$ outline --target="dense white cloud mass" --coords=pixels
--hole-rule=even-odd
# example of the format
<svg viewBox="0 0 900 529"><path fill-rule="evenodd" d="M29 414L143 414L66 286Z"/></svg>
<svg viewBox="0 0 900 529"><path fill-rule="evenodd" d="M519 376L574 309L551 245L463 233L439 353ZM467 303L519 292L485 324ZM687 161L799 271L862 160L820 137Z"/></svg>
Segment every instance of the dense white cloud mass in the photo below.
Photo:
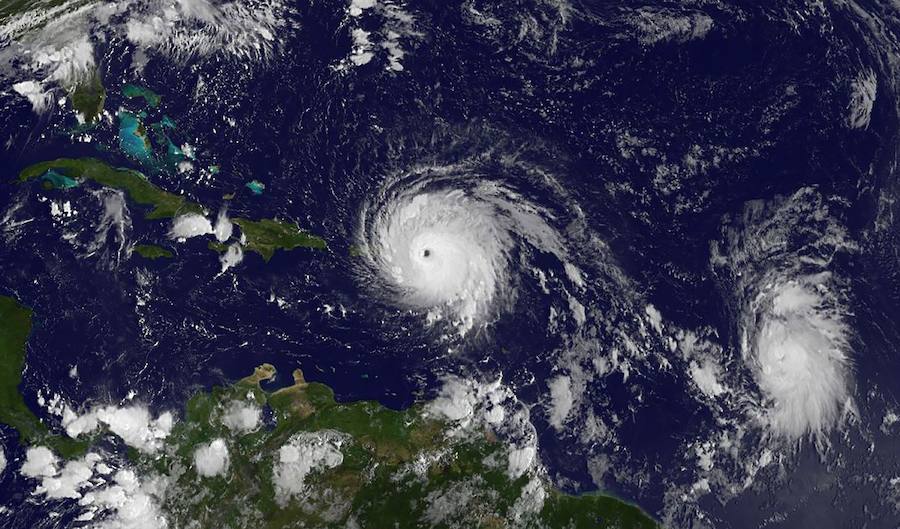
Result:
<svg viewBox="0 0 900 529"><path fill-rule="evenodd" d="M231 401L222 417L222 423L234 433L242 434L254 431L259 427L261 419L261 409L255 404L251 402L237 401Z"/></svg>
<svg viewBox="0 0 900 529"><path fill-rule="evenodd" d="M79 503L88 509L87 519L95 518L95 513L105 513L101 520L94 525L94 529L167 529L169 525L160 508L160 499L163 495L166 485L164 480L153 478L142 481L133 471L125 469L117 471L109 485L85 494Z"/></svg>
<svg viewBox="0 0 900 529"><path fill-rule="evenodd" d="M768 202L758 201L749 202L742 217L733 219L725 228L725 253L717 243L713 247L713 266L726 271L734 283L741 335L741 357L749 368L761 394L759 416L764 427L774 436L794 441L808 435L819 441L836 425L844 409L852 409L851 387L852 379L849 316L845 283L833 270L833 257L836 253L857 251L843 225L836 217L828 200L812 188L802 188L793 195ZM698 365L692 374L702 389L709 394L722 394L715 378L716 366L705 372Z"/></svg>
<svg viewBox="0 0 900 529"><path fill-rule="evenodd" d="M408 177L412 182L400 181L384 186L373 204L364 207L361 219L360 245L369 265L366 280L394 303L427 312L429 322L446 318L464 335L486 319L489 314L509 304L515 297L515 279L512 275L511 253L520 245L526 244L555 256L564 264L569 277L581 278L576 267L567 261L563 237L552 225L553 215L511 188L485 178L473 186L455 180L466 173L464 167L427 168ZM580 304L572 303L575 312Z"/></svg>
<svg viewBox="0 0 900 529"><path fill-rule="evenodd" d="M81 415L76 414L72 409L66 408L63 415L62 421L67 433L71 437L76 438L80 435L92 432L101 426L105 426L111 432L122 439L126 444L145 452L151 453L157 451L161 446L163 441L171 431L174 420L170 412L164 412L154 420L146 406L136 405L125 407L107 406L95 408Z"/></svg>
<svg viewBox="0 0 900 529"><path fill-rule="evenodd" d="M227 208L222 208L219 213L217 219L213 232L216 238L220 242L226 241L232 236L233 230L233 224L227 214Z"/></svg>
<svg viewBox="0 0 900 529"><path fill-rule="evenodd" d="M197 213L188 213L174 218L169 233L169 237L173 239L184 239L212 234L214 233L213 226L209 219L202 215Z"/></svg>
<svg viewBox="0 0 900 529"><path fill-rule="evenodd" d="M775 430L791 438L798 438L807 433L826 433L836 421L848 396L847 380L849 373L848 345L846 339L848 331L841 315L828 307L820 289L827 279L827 275L808 277L773 286L771 294L771 309L765 313L755 344L759 384L764 394L773 402L766 418Z"/></svg>
<svg viewBox="0 0 900 529"><path fill-rule="evenodd" d="M275 487L277 501L283 506L295 497L302 497L306 490L304 481L311 472L318 470L336 467L343 462L343 455L340 449L346 440L345 435L330 431L323 431L314 433L304 432L298 433L291 437L287 443L280 448L273 470L273 483Z"/></svg>
<svg viewBox="0 0 900 529"><path fill-rule="evenodd" d="M50 476L55 475L57 471L56 464L58 460L49 448L42 446L38 446L27 449L26 453L26 460L19 471L25 476L34 478L44 476Z"/></svg>
<svg viewBox="0 0 900 529"><path fill-rule="evenodd" d="M203 477L211 477L220 475L224 475L227 471L230 463L230 458L227 445L223 439L219 438L200 446L195 451L193 456L195 469L198 474Z"/></svg>

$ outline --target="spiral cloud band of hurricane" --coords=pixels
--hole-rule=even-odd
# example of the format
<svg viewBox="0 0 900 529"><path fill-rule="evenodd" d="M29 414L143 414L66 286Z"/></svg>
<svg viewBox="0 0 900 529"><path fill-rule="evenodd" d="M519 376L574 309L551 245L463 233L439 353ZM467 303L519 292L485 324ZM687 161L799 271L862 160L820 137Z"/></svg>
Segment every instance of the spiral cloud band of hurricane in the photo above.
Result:
<svg viewBox="0 0 900 529"><path fill-rule="evenodd" d="M775 285L766 302L771 305L764 315L755 337L755 369L760 389L772 404L766 414L766 422L777 432L790 438L797 439L808 433L816 435L829 431L835 423L849 394L847 380L850 365L847 340L848 330L841 314L826 306L827 294L823 284L829 274L819 274Z"/></svg>
<svg viewBox="0 0 900 529"><path fill-rule="evenodd" d="M360 241L367 264L366 275L374 276L376 286L392 302L409 309L426 312L429 321L447 319L463 336L481 323L493 311L514 299L516 279L512 274L511 260L522 243L551 254L567 265L565 247L559 232L552 226L553 216L546 210L528 201L522 194L499 182L486 179L457 178L445 168L427 170L384 187L377 200L363 208Z"/></svg>
<svg viewBox="0 0 900 529"><path fill-rule="evenodd" d="M742 336L741 353L757 386L762 406L757 418L774 437L795 441L809 435L819 443L838 424L844 409L852 409L852 362L850 313L840 277L834 270L832 255L855 251L828 198L811 188L803 188L792 196L766 203L757 201L747 204L743 217L727 230L731 255L718 264L726 263L739 288Z"/></svg>

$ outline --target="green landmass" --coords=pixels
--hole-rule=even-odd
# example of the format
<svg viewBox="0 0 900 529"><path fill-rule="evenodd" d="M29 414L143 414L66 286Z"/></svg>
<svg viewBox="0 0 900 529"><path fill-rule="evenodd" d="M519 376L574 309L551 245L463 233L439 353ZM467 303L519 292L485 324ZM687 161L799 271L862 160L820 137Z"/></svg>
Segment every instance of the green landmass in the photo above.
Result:
<svg viewBox="0 0 900 529"><path fill-rule="evenodd" d="M187 201L183 196L172 194L154 185L141 173L135 170L113 167L101 160L95 158L61 159L41 162L25 168L19 175L19 181L23 182L40 177L49 179L50 185L57 187L67 187L71 183L77 184L77 180L92 180L102 185L125 191L130 200L150 208L145 217L149 219L164 219L191 212L204 213L204 208L200 205ZM271 219L252 220L244 218L236 218L231 220L240 227L246 239L243 245L246 250L258 253L267 263L277 250L289 251L299 247L325 249L327 245L324 239L300 230L295 224ZM227 249L227 245L211 243L209 248L221 252Z"/></svg>
<svg viewBox="0 0 900 529"><path fill-rule="evenodd" d="M211 250L215 251L218 253L222 253L226 252L228 248L228 244L214 240L208 242L207 247Z"/></svg>
<svg viewBox="0 0 900 529"><path fill-rule="evenodd" d="M258 253L267 262L271 259L277 249L289 251L300 247L320 249L326 249L327 245L324 239L300 230L295 224L269 219L255 221L244 218L235 218L231 221L240 227L246 238L244 245L246 250Z"/></svg>
<svg viewBox="0 0 900 529"><path fill-rule="evenodd" d="M153 184L140 172L129 169L113 167L98 159L92 158L69 159L63 158L55 160L42 162L29 166L20 172L19 181L24 182L43 175L48 171L52 170L70 178L92 180L104 186L123 190L133 202L150 208L145 217L149 219L162 219L175 217L176 215L191 212L202 213L204 209L200 205L187 201L185 197L167 192Z"/></svg>
<svg viewBox="0 0 900 529"><path fill-rule="evenodd" d="M275 366L264 364L235 384L196 393L186 404L184 418L176 423L160 452L151 454L129 449L128 456L140 476L168 483L160 504L171 526L204 529L259 527L264 529L311 528L443 528L628 529L659 528L658 524L636 506L603 494L568 495L554 488L543 475L534 470L510 476L507 463L512 448L490 430L458 430L420 403L403 410L392 410L372 401L338 402L329 386L306 381L300 369L293 372L293 385L273 391L264 390L260 383L275 379ZM26 343L31 327L31 311L10 297L0 297L0 421L17 428L25 444L45 444L67 460L84 453L88 444L53 435L26 406L18 389L24 368ZM212 476L198 474L195 452L216 440L227 449L228 464ZM235 407L271 411L272 422L237 430L230 418ZM330 463L323 464L325 452L330 453ZM284 470L285 461L292 465L289 473Z"/></svg>
<svg viewBox="0 0 900 529"><path fill-rule="evenodd" d="M516 478L507 474L509 447L493 433L476 431L460 436L449 435L449 424L428 414L422 403L398 412L371 401L337 402L331 389L322 384L306 382L301 371L294 371L294 385L272 392L264 391L258 383L274 378L275 367L264 363L254 374L229 387L219 387L196 395L187 403L185 419L177 424L167 441L168 447L163 458L142 457L138 462L145 472L171 477L163 506L175 527L280 529L290 527L338 528L353 527L380 529L431 527L490 528L527 527L545 529L613 528L630 529L659 527L656 522L634 505L600 493L571 496L556 490L545 478L530 471ZM339 464L314 466L290 496L273 483L284 446L306 446L311 451L336 441L342 458ZM271 408L276 425L236 434L223 424L223 416L234 403ZM193 456L196 449L218 439L225 441L231 462L224 474L206 478L197 474ZM541 498L530 511L527 506L538 490Z"/></svg>
<svg viewBox="0 0 900 529"><path fill-rule="evenodd" d="M135 253L146 259L154 260L162 258L171 258L175 255L170 251L162 247L154 245L138 244L133 249Z"/></svg>
<svg viewBox="0 0 900 529"><path fill-rule="evenodd" d="M154 108L159 107L162 97L158 94L150 89L132 84L126 84L122 89L122 94L129 99L134 98L142 98L149 107Z"/></svg>
<svg viewBox="0 0 900 529"><path fill-rule="evenodd" d="M88 79L82 81L77 84L69 91L73 109L81 115L86 124L91 124L97 121L103 111L106 95L106 91L104 87L99 73L95 70Z"/></svg>
<svg viewBox="0 0 900 529"><path fill-rule="evenodd" d="M12 297L0 296L0 422L10 426L18 432L23 444L44 444L64 457L73 457L84 452L87 447L86 443L51 434L49 430L27 406L19 389L25 364L27 340L32 326L32 310L21 305Z"/></svg>
<svg viewBox="0 0 900 529"><path fill-rule="evenodd" d="M67 11L72 11L92 0L4 0L0 5L0 23L5 23L9 18L31 11L39 9L49 9L60 5L67 4ZM26 25L22 30L37 29L35 27ZM11 36L15 38L20 34L14 32ZM42 23L36 27L42 27Z"/></svg>

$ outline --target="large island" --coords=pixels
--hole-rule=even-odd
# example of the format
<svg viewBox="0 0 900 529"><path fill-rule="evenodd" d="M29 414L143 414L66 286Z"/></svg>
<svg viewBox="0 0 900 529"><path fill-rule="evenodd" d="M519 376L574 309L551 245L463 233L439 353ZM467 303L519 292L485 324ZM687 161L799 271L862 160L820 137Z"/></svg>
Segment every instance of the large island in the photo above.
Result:
<svg viewBox="0 0 900 529"><path fill-rule="evenodd" d="M166 191L153 183L142 173L133 169L115 167L98 158L62 158L34 164L23 169L17 177L21 184L40 178L48 188L70 189L78 186L80 182L90 181L103 186L123 191L130 201L146 209L145 218L152 220L170 219L184 214L204 214L208 208L187 199L183 196ZM258 253L267 263L278 250L288 251L298 248L327 249L325 239L301 230L295 223L274 219L258 219L236 218L232 221L241 229L243 236L242 245L245 250ZM218 251L226 251L227 245L213 241L210 247Z"/></svg>

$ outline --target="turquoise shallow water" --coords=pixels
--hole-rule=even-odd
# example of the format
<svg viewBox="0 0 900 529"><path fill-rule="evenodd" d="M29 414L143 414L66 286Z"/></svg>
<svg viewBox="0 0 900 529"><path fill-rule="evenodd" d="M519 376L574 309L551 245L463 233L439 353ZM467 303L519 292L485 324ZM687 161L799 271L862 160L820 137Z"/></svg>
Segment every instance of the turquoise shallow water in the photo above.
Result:
<svg viewBox="0 0 900 529"><path fill-rule="evenodd" d="M144 162L151 160L153 155L152 147L139 117L136 115L126 111L121 111L118 113L119 123L119 144L121 151L132 157Z"/></svg>
<svg viewBox="0 0 900 529"><path fill-rule="evenodd" d="M76 180L51 169L49 170L43 175L42 180L49 183L54 187L58 189L68 189L80 186L78 180Z"/></svg>
<svg viewBox="0 0 900 529"><path fill-rule="evenodd" d="M142 98L149 106L154 108L159 107L162 98L155 92L147 88L131 84L126 84L122 90L123 95L129 98Z"/></svg>
<svg viewBox="0 0 900 529"><path fill-rule="evenodd" d="M265 189L265 185L257 180L253 180L244 185L255 195L261 195Z"/></svg>

